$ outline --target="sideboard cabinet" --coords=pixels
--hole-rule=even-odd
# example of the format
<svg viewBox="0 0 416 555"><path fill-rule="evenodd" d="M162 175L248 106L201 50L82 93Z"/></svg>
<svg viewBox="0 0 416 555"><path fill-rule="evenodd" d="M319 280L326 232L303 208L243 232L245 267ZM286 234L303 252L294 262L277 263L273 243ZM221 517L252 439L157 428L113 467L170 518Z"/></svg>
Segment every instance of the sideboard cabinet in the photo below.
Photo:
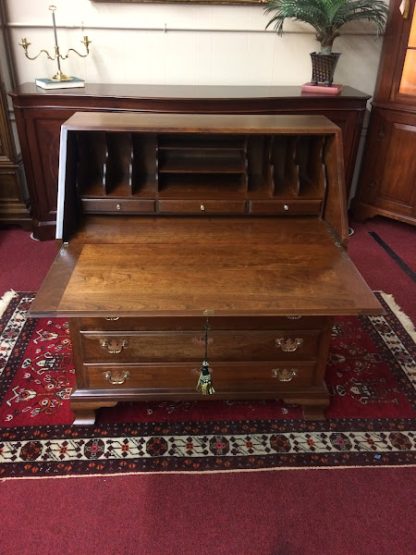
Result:
<svg viewBox="0 0 416 555"><path fill-rule="evenodd" d="M96 85L88 83L84 89L69 89L46 91L28 83L18 87L12 94L17 126L31 202L34 236L40 239L53 238L55 231L58 170L59 134L62 123L77 111L123 112L128 111L157 113L234 114L323 114L342 129L345 175L348 191L352 178L364 114L369 96L346 86L340 96L302 94L299 87L231 86Z"/></svg>
<svg viewBox="0 0 416 555"><path fill-rule="evenodd" d="M57 236L64 243L32 306L32 315L69 317L77 380L70 402L78 424L92 424L95 410L128 400L278 398L303 405L305 418L322 418L329 403L325 374L332 320L335 315L378 314L382 309L345 252L347 229L341 130L322 116L183 115L76 113L63 125L61 135Z"/></svg>

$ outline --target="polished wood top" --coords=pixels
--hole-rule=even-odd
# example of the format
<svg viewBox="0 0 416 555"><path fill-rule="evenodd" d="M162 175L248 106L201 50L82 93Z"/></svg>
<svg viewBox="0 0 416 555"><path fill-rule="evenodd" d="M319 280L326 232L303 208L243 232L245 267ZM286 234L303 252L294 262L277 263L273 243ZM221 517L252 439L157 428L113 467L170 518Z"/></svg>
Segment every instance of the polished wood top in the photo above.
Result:
<svg viewBox="0 0 416 555"><path fill-rule="evenodd" d="M207 314L219 316L341 315L382 312L379 304L359 274L343 248L336 246L325 223L311 218L241 220L214 218L207 219L185 218L164 219L146 218L131 220L113 218L114 223L103 236L100 228L106 224L91 221L75 242L61 251L38 295L32 309L32 315L89 316L199 316Z"/></svg>
<svg viewBox="0 0 416 555"><path fill-rule="evenodd" d="M255 115L178 114L149 114L129 112L124 113L78 112L72 115L61 127L66 130L89 131L124 131L147 132L151 131L160 132L242 134L246 133L271 134L281 133L288 134L297 134L301 133L314 134L330 134L341 130L324 116L316 115Z"/></svg>
<svg viewBox="0 0 416 555"><path fill-rule="evenodd" d="M348 86L344 87L340 95L335 96L303 93L300 86L234 86L212 85L173 85L151 84L102 84L86 83L84 88L45 90L38 87L33 83L22 83L12 92L12 96L34 95L39 96L63 96L84 97L93 96L121 98L141 98L164 99L168 98L185 99L202 99L206 100L225 99L229 100L236 99L277 99L311 97L323 98L327 101L336 103L338 98L371 98L368 94Z"/></svg>

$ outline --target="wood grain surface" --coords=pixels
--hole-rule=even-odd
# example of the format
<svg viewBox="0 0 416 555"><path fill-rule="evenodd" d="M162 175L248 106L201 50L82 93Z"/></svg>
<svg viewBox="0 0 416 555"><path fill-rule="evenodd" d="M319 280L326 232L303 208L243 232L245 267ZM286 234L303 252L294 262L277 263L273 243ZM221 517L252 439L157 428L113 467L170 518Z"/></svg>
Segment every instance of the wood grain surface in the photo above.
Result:
<svg viewBox="0 0 416 555"><path fill-rule="evenodd" d="M336 246L322 221L310 219L295 219L289 227L278 220L251 221L214 219L200 220L180 218L159 220L149 218L147 227L143 218L136 227L129 228L122 220L123 234L108 226L109 237L101 236L101 242L85 242L62 295L62 272L55 301L59 315L80 316L114 314L132 316L200 316L206 314L221 316L267 315L276 316L289 314L324 315L371 313L380 313L380 307L343 248ZM42 297L50 298L53 288L50 284L48 291L40 290L35 307L37 314L42 313ZM91 230L93 225L79 235L83 242L88 234L93 241ZM46 302L45 312L52 307L53 302ZM63 264L59 258L56 264ZM129 237L133 242L125 242Z"/></svg>

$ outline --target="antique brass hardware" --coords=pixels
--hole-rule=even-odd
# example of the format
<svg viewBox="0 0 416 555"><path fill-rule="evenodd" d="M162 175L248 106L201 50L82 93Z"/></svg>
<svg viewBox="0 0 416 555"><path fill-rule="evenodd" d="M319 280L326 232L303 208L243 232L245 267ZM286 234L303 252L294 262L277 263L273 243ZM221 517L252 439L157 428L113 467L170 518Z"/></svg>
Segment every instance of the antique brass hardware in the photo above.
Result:
<svg viewBox="0 0 416 555"><path fill-rule="evenodd" d="M302 318L302 316L300 315L289 315L288 314L287 319L292 320L297 320Z"/></svg>
<svg viewBox="0 0 416 555"><path fill-rule="evenodd" d="M203 204L200 205L200 210L203 211L205 211L205 205Z"/></svg>
<svg viewBox="0 0 416 555"><path fill-rule="evenodd" d="M100 339L100 346L104 349L105 349L111 354L120 354L123 349L127 348L129 342L125 339L119 340L121 339L110 339L104 338L106 339Z"/></svg>
<svg viewBox="0 0 416 555"><path fill-rule="evenodd" d="M113 385L121 385L125 383L130 376L130 375L129 371L117 372L108 371L107 370L104 374L104 378L110 383Z"/></svg>
<svg viewBox="0 0 416 555"><path fill-rule="evenodd" d="M120 211L121 209L121 205L122 204L118 203L116 205L116 210Z"/></svg>
<svg viewBox="0 0 416 555"><path fill-rule="evenodd" d="M285 211L289 211L289 205L285 204L284 203L283 208Z"/></svg>
<svg viewBox="0 0 416 555"><path fill-rule="evenodd" d="M280 349L284 352L295 352L303 343L303 339L301 338L287 338L281 337L275 339L275 346L278 348L282 348Z"/></svg>
<svg viewBox="0 0 416 555"><path fill-rule="evenodd" d="M119 320L120 317L116 316L118 317L114 317L108 316L110 317L106 317L105 320L110 321L115 321Z"/></svg>
<svg viewBox="0 0 416 555"><path fill-rule="evenodd" d="M280 368L276 369L272 369L272 374L273 378L277 378L280 382L290 382L297 376L298 370L294 368L289 369L283 368Z"/></svg>

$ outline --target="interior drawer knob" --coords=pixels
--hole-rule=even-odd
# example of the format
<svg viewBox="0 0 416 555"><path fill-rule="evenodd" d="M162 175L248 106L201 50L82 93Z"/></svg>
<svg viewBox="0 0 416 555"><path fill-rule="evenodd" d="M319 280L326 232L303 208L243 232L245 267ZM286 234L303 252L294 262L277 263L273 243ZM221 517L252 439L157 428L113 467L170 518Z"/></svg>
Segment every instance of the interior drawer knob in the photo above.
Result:
<svg viewBox="0 0 416 555"><path fill-rule="evenodd" d="M200 210L203 211L205 211L205 205L203 204L200 205Z"/></svg>
<svg viewBox="0 0 416 555"><path fill-rule="evenodd" d="M291 338L279 337L281 338L276 338L275 343L276 347L281 349L284 352L293 352L297 351L298 348L302 346L303 342L303 338Z"/></svg>
<svg viewBox="0 0 416 555"><path fill-rule="evenodd" d="M283 368L279 368L277 369L272 369L272 374L273 378L277 378L280 382L290 382L296 377L298 372L297 369L293 368L289 369Z"/></svg>
<svg viewBox="0 0 416 555"><path fill-rule="evenodd" d="M106 338L104 339L100 339L100 346L111 354L119 354L121 353L123 349L127 348L129 342L125 339L119 340L121 339L110 339Z"/></svg>
<svg viewBox="0 0 416 555"><path fill-rule="evenodd" d="M130 376L130 375L129 371L122 371L117 372L107 371L104 373L104 377L107 381L113 385L121 385L125 383Z"/></svg>
<svg viewBox="0 0 416 555"><path fill-rule="evenodd" d="M122 208L120 203L117 203L116 206L116 210L118 211L122 210L120 209Z"/></svg>

